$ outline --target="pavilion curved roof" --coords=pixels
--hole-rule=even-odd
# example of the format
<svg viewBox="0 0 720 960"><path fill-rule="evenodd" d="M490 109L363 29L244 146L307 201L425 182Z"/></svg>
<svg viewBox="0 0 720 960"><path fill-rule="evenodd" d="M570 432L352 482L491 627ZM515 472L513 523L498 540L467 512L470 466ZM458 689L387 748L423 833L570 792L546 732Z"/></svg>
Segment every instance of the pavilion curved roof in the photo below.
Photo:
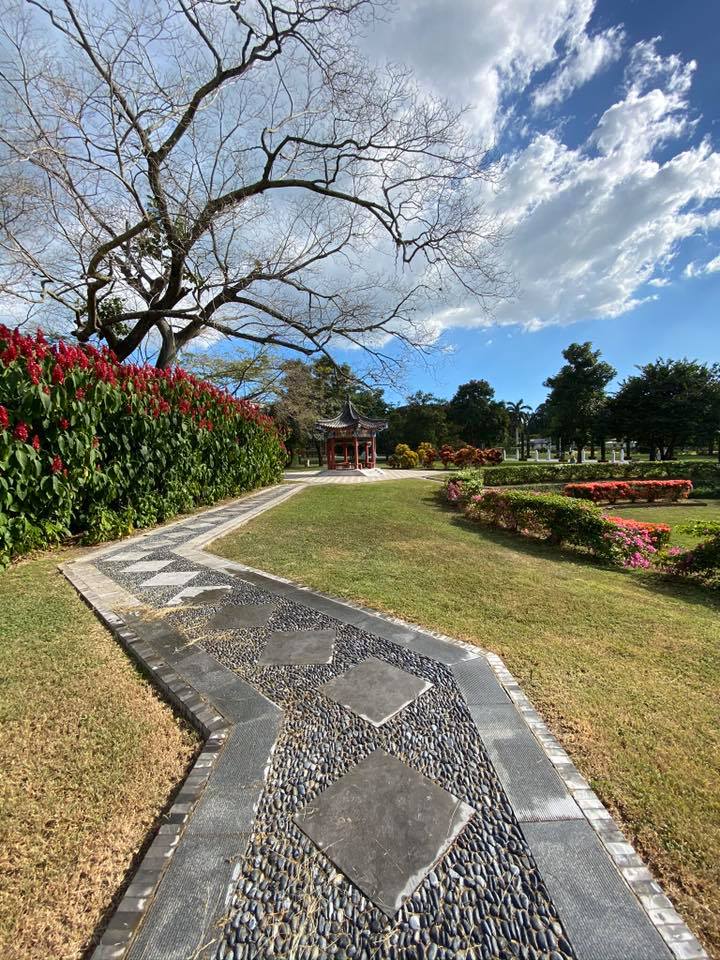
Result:
<svg viewBox="0 0 720 960"><path fill-rule="evenodd" d="M376 419L365 416L352 402L348 396L339 414L332 418L318 420L315 427L319 430L333 430L344 429L355 430L359 429L375 431L380 431L388 428L388 421L383 419Z"/></svg>

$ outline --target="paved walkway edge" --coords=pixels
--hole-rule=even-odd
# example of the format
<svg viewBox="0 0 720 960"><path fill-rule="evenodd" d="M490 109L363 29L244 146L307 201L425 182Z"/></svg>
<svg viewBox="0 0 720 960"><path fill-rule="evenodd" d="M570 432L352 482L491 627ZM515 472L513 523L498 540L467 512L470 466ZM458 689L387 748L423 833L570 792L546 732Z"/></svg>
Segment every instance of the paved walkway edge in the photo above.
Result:
<svg viewBox="0 0 720 960"><path fill-rule="evenodd" d="M676 960L708 960L708 956L609 813L535 710L500 657L467 643L347 601L311 590L294 582L206 552L205 547L307 487L306 482L278 485L277 496L263 505L177 547L173 552L210 569L237 575L346 622L353 623L394 642L426 652L425 645L430 643L429 655L450 665L481 658L486 661L597 837L614 867ZM231 727L227 720L204 703L198 694L149 644L143 642L114 610L139 606L139 601L96 570L90 561L118 548L117 542L59 568L101 619L171 701L206 738L204 746L170 810L171 823L162 828L138 868L91 960L123 960L144 916L196 802L202 794ZM130 546L188 521L189 517L124 541ZM202 517L222 511L227 504L204 511ZM526 833L526 838L535 855L533 837Z"/></svg>

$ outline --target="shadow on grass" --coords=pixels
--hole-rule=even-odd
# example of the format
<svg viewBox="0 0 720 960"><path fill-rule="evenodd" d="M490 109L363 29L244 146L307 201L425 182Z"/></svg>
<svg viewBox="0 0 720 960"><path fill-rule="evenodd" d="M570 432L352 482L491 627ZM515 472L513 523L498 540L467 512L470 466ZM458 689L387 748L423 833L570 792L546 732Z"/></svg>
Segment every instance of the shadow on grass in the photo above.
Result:
<svg viewBox="0 0 720 960"><path fill-rule="evenodd" d="M476 536L480 533L495 545L505 547L538 560L546 560L563 564L582 564L593 570L606 572L630 578L633 585L648 592L706 607L720 612L720 596L718 592L657 571L643 571L605 565L593 556L571 547L560 547L507 530L473 522L458 513L457 509L436 495L429 495L422 498L422 502L447 515L449 520L454 526L472 533Z"/></svg>

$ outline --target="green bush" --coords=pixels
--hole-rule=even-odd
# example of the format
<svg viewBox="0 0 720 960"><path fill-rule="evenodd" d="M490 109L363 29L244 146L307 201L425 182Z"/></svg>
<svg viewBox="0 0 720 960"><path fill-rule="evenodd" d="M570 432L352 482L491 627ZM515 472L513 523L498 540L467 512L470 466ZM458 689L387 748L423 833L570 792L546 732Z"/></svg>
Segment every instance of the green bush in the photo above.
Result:
<svg viewBox="0 0 720 960"><path fill-rule="evenodd" d="M494 525L543 537L554 543L587 547L598 553L605 553L604 536L608 527L601 510L593 504L572 499L560 494L538 494L527 491L486 489L482 494L471 498L466 511L469 518Z"/></svg>
<svg viewBox="0 0 720 960"><path fill-rule="evenodd" d="M445 494L450 502L465 504L465 515L472 520L500 527L527 535L541 537L558 545L570 545L587 551L603 561L631 568L647 568L655 561L660 550L669 541L670 529L667 525L655 524L604 516L599 507L589 502L572 499L560 494L543 494L522 490L489 488L466 499L456 495L452 485L447 484ZM463 481L456 481L454 486L461 486Z"/></svg>
<svg viewBox="0 0 720 960"><path fill-rule="evenodd" d="M693 548L683 552L674 552L668 555L666 570L676 575L688 577L710 588L720 589L720 523L715 521L696 521L679 528L686 532L708 537Z"/></svg>
<svg viewBox="0 0 720 960"><path fill-rule="evenodd" d="M394 454L389 457L387 463L391 468L400 469L413 469L419 466L419 455L406 444L398 444L395 448Z"/></svg>
<svg viewBox="0 0 720 960"><path fill-rule="evenodd" d="M0 326L0 567L14 556L78 533L89 543L114 538L189 510L281 479L285 450L272 421L251 404L240 401L178 369L168 371L118 362L110 352L61 344L50 348L40 333L34 339Z"/></svg>

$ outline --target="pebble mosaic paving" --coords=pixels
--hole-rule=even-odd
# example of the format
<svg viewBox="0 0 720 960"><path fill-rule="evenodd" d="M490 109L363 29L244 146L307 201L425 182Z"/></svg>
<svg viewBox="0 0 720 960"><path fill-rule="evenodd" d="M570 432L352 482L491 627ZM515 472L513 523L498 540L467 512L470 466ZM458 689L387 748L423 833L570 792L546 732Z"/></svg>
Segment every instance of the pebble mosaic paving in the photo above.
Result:
<svg viewBox="0 0 720 960"><path fill-rule="evenodd" d="M206 930L197 930L195 957L216 960L264 960L268 958L390 960L666 960L672 956L608 859L613 898L632 907L626 917L632 936L596 904L604 928L584 938L572 894L558 886L552 830L539 846L550 882L549 886L531 850L532 829L546 827L553 817L520 818L504 786L497 717L513 707L484 660L447 663L298 602L287 589L265 589L228 572L194 564L172 550L241 512L237 507L216 513L208 523L188 522L163 537L144 539L139 550L163 571L150 577L147 559L124 568L116 561L134 551L118 549L93 561L100 572L159 612L163 623L184 637L188 670L194 656L206 676L227 667L244 683L250 707L278 712L277 738L263 779L253 783L255 808L243 806L244 853L236 855L232 886L221 916L208 917ZM233 788L230 752L223 792L210 809L236 823L235 807L251 788ZM564 824L589 827L569 795L556 817ZM150 960L187 960L175 937L168 937L165 953ZM246 702L224 700L220 689L215 705L229 717ZM593 857L583 862L585 895L593 897ZM490 750L480 734L487 712ZM178 592L178 586L192 579L197 582ZM151 907L143 929L154 922ZM517 737L513 719L507 736Z"/></svg>

